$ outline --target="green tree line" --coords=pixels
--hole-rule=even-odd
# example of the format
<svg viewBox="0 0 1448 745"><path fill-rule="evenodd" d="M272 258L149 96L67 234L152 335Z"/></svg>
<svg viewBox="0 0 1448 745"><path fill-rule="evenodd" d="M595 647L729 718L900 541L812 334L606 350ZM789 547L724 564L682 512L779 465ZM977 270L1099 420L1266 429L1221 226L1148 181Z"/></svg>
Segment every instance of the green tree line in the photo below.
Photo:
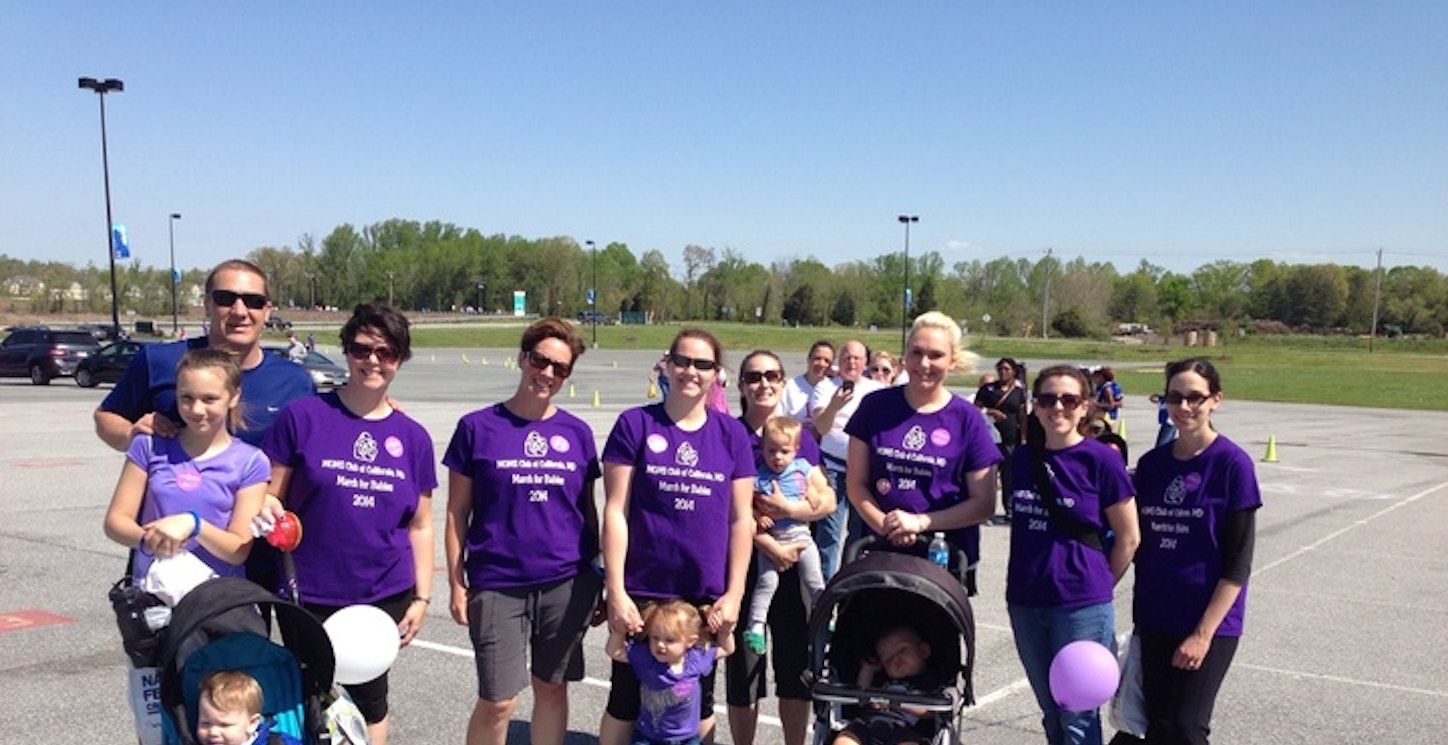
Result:
<svg viewBox="0 0 1448 745"><path fill-rule="evenodd" d="M1266 325L1295 330L1368 333L1377 297L1379 332L1443 336L1448 324L1448 278L1432 267L1396 266L1381 272L1356 266L1287 264L1265 259L1244 263L1218 260L1181 275L1145 261L1124 274L1111 264L1047 255L949 263L938 251L909 257L910 309L902 307L906 265L900 251L831 266L814 257L776 260L765 266L733 248L685 246L680 265L672 265L660 249L636 253L624 242L592 247L570 237L527 238L484 233L447 223L390 219L360 228L342 224L319 241L306 234L293 246L256 248L245 256L268 272L277 307L348 307L361 300L387 300L408 312L512 312L514 291L526 292L526 312L572 316L588 308L587 289L596 286L598 310L614 315L627 312L651 322L724 320L776 324L899 327L903 316L939 309L965 321L974 330L1001 335L1028 336L1050 336L1102 337L1122 323L1146 324L1161 331L1203 325L1225 330ZM27 301L34 312L108 313L110 298L106 268L0 257L0 290ZM157 317L170 312L169 270L143 267L137 260L117 269L123 311ZM203 279L206 268L183 272L183 306Z"/></svg>

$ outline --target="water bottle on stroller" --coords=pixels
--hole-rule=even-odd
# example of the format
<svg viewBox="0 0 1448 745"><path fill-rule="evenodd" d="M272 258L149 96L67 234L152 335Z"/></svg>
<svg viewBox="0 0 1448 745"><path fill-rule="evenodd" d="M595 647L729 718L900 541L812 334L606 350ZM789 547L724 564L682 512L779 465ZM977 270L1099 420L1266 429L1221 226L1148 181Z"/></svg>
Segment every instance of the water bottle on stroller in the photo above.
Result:
<svg viewBox="0 0 1448 745"><path fill-rule="evenodd" d="M935 532L928 548L928 556L929 560L944 568L949 568L950 555L951 549L942 532Z"/></svg>

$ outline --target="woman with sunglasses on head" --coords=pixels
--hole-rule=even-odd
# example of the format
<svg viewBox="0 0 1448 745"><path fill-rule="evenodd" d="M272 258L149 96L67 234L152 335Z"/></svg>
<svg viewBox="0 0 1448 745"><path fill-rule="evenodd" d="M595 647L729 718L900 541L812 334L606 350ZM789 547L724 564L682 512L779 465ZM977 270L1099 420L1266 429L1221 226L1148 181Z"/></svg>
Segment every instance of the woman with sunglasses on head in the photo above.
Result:
<svg viewBox="0 0 1448 745"><path fill-rule="evenodd" d="M347 605L370 604L383 609L397 622L400 644L407 645L420 630L431 596L434 562L431 496L437 484L432 438L420 424L392 406L387 390L403 363L411 357L409 323L402 314L383 304L359 304L341 330L340 339L350 373L349 383L336 391L295 401L282 410L261 446L272 462L271 482L259 527L264 528L285 509L298 515L306 536L293 552L298 593L304 606L323 620ZM369 682L346 686L366 721L370 743L385 745L388 732L388 673Z"/></svg>
<svg viewBox="0 0 1448 745"><path fill-rule="evenodd" d="M819 552L812 542L783 545L763 528L754 533L755 555L743 602L745 608L751 608L758 573L773 568L777 576L777 590L766 614L773 651L773 668L785 745L804 745L811 712L811 694L800 678L807 665L808 611L804 598L800 565L812 549L816 572L819 572ZM762 438L766 422L777 416L788 416L784 411L784 393L788 380L781 360L770 351L754 351L744 358L740 368L739 382L742 416L756 464L762 464L765 456ZM758 714L758 700L765 695L765 654L751 650L745 623L736 627L736 653L726 659L726 683L731 739L737 745L752 745ZM810 523L834 512L836 496L822 467L819 447L808 433L800 433L796 456L811 464L807 478L823 499L813 508L806 500L791 500L774 490L754 492L754 508L757 516L800 523Z"/></svg>
<svg viewBox="0 0 1448 745"><path fill-rule="evenodd" d="M477 665L478 697L468 724L467 745L504 745L519 691L532 685L531 741L536 745L562 745L568 724L567 683L583 679L584 663L581 644L603 583L590 564L598 554L599 525L593 487L601 474L592 430L584 421L552 403L586 347L572 324L559 318L544 318L530 325L522 334L518 357L519 383L510 399L462 416L442 461L450 469L445 545L451 591L450 610L455 622L469 627ZM532 648L531 676L525 649Z"/></svg>
<svg viewBox="0 0 1448 745"><path fill-rule="evenodd" d="M1148 743L1207 743L1214 703L1243 633L1247 586L1255 542L1255 515L1262 502L1252 457L1212 427L1211 415L1223 399L1220 376L1213 364L1202 357L1171 363L1166 370L1166 404L1178 438L1141 456L1134 477L1142 526L1142 543L1136 557L1133 613L1136 633L1140 638Z"/></svg>
<svg viewBox="0 0 1448 745"><path fill-rule="evenodd" d="M662 403L627 410L619 416L602 454L605 498L602 540L608 614L611 630L627 635L642 631L641 606L666 598L682 598L696 605L711 605L705 620L714 634L732 633L739 617L755 529L751 511L755 467L746 431L738 420L708 408L705 399L723 364L721 343L706 330L687 328L676 334L668 357L669 393ZM640 712L639 685L630 666L614 662L609 702L600 727L600 745L626 745ZM708 741L713 735L713 672L703 680L701 736Z"/></svg>
<svg viewBox="0 0 1448 745"><path fill-rule="evenodd" d="M965 552L968 561L967 592L975 594L973 566L979 561L979 525L993 514L998 463L1003 459L990 434L988 424L974 405L948 391L946 377L964 356L960 326L943 313L931 311L916 318L909 333L903 363L910 382L867 394L845 429L849 442L846 483L849 499L870 531L898 549L911 549L923 536L927 541L931 533L943 532L952 545Z"/></svg>
<svg viewBox="0 0 1448 745"><path fill-rule="evenodd" d="M1078 367L1058 364L1041 370L1033 388L1034 414L1043 429L1043 441L1016 450L1009 465L1014 483L1006 598L1017 651L1043 715L1042 722L1048 743L1101 745L1102 733L1099 711L1070 712L1057 705L1050 688L1050 666L1059 650L1074 641L1087 640L1115 648L1113 589L1131 563L1139 538L1132 484L1121 455L1104 443L1083 436L1080 425L1090 410L1090 383ZM1099 535L1109 528L1117 537L1106 550Z"/></svg>

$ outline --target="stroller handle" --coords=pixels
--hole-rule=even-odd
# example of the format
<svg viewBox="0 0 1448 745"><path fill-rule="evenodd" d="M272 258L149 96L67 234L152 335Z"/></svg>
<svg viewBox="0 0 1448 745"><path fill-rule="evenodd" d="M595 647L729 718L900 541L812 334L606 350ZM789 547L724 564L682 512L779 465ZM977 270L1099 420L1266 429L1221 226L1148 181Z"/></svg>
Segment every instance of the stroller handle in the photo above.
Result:
<svg viewBox="0 0 1448 745"><path fill-rule="evenodd" d="M946 569L956 576L967 588L973 588L973 582L967 580L975 568L964 551L951 544L951 560ZM846 546L843 556L843 564L848 564L857 560L881 539L873 535L867 535L852 542ZM932 539L924 532L915 535L915 542L908 546L898 547L891 545L891 549L905 549L912 552L928 545Z"/></svg>

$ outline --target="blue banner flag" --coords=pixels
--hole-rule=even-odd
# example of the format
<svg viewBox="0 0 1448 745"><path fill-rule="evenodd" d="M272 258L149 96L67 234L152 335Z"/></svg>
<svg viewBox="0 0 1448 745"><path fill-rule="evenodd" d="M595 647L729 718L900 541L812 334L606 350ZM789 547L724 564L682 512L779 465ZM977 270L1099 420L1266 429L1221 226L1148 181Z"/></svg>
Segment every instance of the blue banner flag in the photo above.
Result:
<svg viewBox="0 0 1448 745"><path fill-rule="evenodd" d="M180 270L176 268L172 268L172 278L173 284L178 285L182 282L182 275Z"/></svg>
<svg viewBox="0 0 1448 745"><path fill-rule="evenodd" d="M126 259L130 258L130 253L127 232L125 226L120 224L113 224L112 229L112 246L115 258L120 259Z"/></svg>

